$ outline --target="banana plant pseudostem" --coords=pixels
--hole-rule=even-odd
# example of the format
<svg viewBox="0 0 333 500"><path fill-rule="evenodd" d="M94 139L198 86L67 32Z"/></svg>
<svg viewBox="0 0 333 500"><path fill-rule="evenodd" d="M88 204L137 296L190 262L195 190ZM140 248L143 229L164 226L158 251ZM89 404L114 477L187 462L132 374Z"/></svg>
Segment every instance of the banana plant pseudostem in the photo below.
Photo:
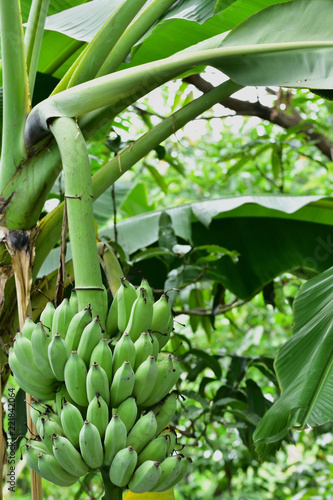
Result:
<svg viewBox="0 0 333 500"><path fill-rule="evenodd" d="M73 266L68 268L77 288L80 302L84 308L88 293L97 313L105 317L105 291L102 285L92 217L92 202L138 161L174 132L221 100L247 85L279 85L320 89L332 88L332 35L329 21L332 5L329 0L306 1L300 0L266 8L232 29L228 35L222 32L165 58L127 68L124 62L134 45L172 8L178 8L179 1L165 0L125 0L117 3L102 27L82 50L82 42L72 42L53 65L58 67L68 59L68 68L47 99L32 107L31 100L34 92L49 0L33 0L24 33L20 7L26 6L26 0L0 0L3 105L0 175L2 241L0 249L3 273L0 322L3 343L12 344L11 332L16 331L25 314L20 319L17 307L22 298L15 292L14 273L18 284L20 279L15 264L15 249L9 247L15 236L24 234L29 242L29 255L25 278L25 296L30 298L30 289L44 260L59 239L63 205L59 206L40 220L45 200L60 172L64 168L70 231L73 253ZM232 78L210 92L196 99L159 123L91 177L85 141L141 97L169 80L181 77L187 71L198 72L203 65L213 65ZM32 315L35 320L41 311L33 306L43 307L47 301L31 293ZM36 483L32 493L33 500L41 498L41 487ZM106 495L119 495L106 484ZM6 361L5 353L1 352L1 369ZM9 373L6 369L1 379L5 382ZM294 25L290 30L291 18Z"/></svg>

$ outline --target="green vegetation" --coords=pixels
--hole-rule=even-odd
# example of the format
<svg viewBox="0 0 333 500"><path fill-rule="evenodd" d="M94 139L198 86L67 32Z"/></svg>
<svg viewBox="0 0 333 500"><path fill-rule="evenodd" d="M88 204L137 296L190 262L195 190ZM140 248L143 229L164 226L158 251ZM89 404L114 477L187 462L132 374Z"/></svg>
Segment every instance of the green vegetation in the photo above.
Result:
<svg viewBox="0 0 333 500"><path fill-rule="evenodd" d="M105 289L110 307L115 294L103 265L99 268L96 241L110 243L122 269L114 265L114 276L125 275L136 288L146 276L157 299L167 290L174 315L174 331L164 351L180 358L179 403L171 424L177 431L177 451L194 459L190 471L174 490L176 500L219 498L225 500L332 500L332 277L332 123L331 2L327 0L262 1L254 0L109 1L51 0L0 0L2 68L2 136L0 176L2 230L1 253L2 282L0 320L4 428L10 445L10 409L6 402L15 387L15 437L26 434L25 395L10 375L7 361L8 349L27 314L37 322L49 298L57 305L77 286L81 310L89 297L105 323ZM66 489L42 479L44 498L102 498L103 486L100 475L91 472ZM15 459L15 498L31 498L29 470L20 456L25 437L18 437ZM67 234L62 211L67 196L70 228ZM85 211L75 203L81 195L88 207ZM4 498L12 497L4 474ZM15 35L15 47L7 41ZM93 198L94 222L90 215Z"/></svg>

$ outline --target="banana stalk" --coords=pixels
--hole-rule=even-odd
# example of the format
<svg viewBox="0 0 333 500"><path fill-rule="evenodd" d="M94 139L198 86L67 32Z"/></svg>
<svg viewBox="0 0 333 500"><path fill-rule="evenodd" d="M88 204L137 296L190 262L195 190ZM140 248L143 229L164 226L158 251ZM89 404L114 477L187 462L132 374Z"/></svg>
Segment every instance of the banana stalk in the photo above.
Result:
<svg viewBox="0 0 333 500"><path fill-rule="evenodd" d="M153 0L144 7L123 33L119 40L110 52L108 56L98 72L96 76L103 76L109 73L116 71L125 58L130 53L131 49L157 20L166 12L171 5L175 3L175 0Z"/></svg>
<svg viewBox="0 0 333 500"><path fill-rule="evenodd" d="M110 467L105 467L107 468L102 468L100 469L104 484L104 493L103 500L122 500L123 496L123 489L115 486L110 480L109 475L109 471Z"/></svg>
<svg viewBox="0 0 333 500"><path fill-rule="evenodd" d="M94 199L98 198L101 194L137 162L167 138L181 128L187 123L195 118L218 102L242 88L232 81L228 80L206 94L204 94L158 124L152 130L145 134L123 151L116 157L106 164L97 172L92 176ZM61 204L42 220L36 243L36 255L33 276L36 276L42 263L59 238L59 230L62 220L63 205Z"/></svg>
<svg viewBox="0 0 333 500"><path fill-rule="evenodd" d="M16 172L18 168L27 158L27 154L24 142L24 129L26 117L30 109L29 85L26 68L23 30L22 26L19 0L13 0L9 2L6 0L0 0L1 36L2 69L3 79L3 121L1 158L0 171L0 190L1 192L7 183Z"/></svg>
<svg viewBox="0 0 333 500"><path fill-rule="evenodd" d="M30 94L32 97L34 88L41 45L44 31L44 27L48 9L50 0L33 0L30 11L25 36L25 44L27 65L27 69L29 80Z"/></svg>
<svg viewBox="0 0 333 500"><path fill-rule="evenodd" d="M184 50L170 57L118 71L75 86L50 97L36 105L27 118L25 130L25 139L27 148L31 148L40 140L49 134L48 122L55 117L67 116L74 117L82 115L110 104L114 104L127 98L130 102L132 97L138 93L151 90L180 75L185 71L202 64L219 65L221 58L233 56L233 48L229 49L216 48L218 49L200 50L193 52ZM237 84L237 90L241 87Z"/></svg>
<svg viewBox="0 0 333 500"><path fill-rule="evenodd" d="M62 160L65 177L65 197L68 210L68 220L74 269L75 283L80 311L90 303L93 311L93 317L99 316L101 323L105 325L107 308L106 299L106 293L102 280L96 243L93 213L93 194L89 158L84 138L74 119L68 118L58 118L49 126L58 144Z"/></svg>
<svg viewBox="0 0 333 500"><path fill-rule="evenodd" d="M95 78L97 73L124 30L148 0L125 0L118 5L109 18L91 42L90 42L59 83L52 94L58 93L66 88L73 87L88 80Z"/></svg>

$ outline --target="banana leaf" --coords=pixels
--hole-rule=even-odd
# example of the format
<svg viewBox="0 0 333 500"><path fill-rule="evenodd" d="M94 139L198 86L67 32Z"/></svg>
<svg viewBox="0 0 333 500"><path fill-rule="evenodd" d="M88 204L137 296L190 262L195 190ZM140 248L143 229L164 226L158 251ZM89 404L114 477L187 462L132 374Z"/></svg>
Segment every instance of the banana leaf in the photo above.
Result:
<svg viewBox="0 0 333 500"><path fill-rule="evenodd" d="M249 299L275 278L286 272L294 272L309 277L321 273L333 265L332 213L333 201L330 197L310 196L299 197L283 196L245 196L198 202L165 210L171 219L171 224L179 243L187 242L194 248L204 245L214 244L239 254L238 260L225 255L209 264L210 276L241 299ZM136 252L143 249L158 246L159 230L159 223L162 211L155 211L129 218L117 224L118 242L130 260L135 257ZM115 239L112 225L99 230L100 237L107 239ZM159 272L160 281L159 285L163 286L168 272Z"/></svg>
<svg viewBox="0 0 333 500"><path fill-rule="evenodd" d="M283 438L291 428L302 429L318 426L333 420L333 402L332 398L333 382L333 312L332 308L333 298L333 268L329 268L324 272L306 282L298 293L294 303L294 315L293 336L280 349L275 362L275 368L281 390L281 396L268 411L257 427L254 436L256 447L259 457L263 460L278 447Z"/></svg>

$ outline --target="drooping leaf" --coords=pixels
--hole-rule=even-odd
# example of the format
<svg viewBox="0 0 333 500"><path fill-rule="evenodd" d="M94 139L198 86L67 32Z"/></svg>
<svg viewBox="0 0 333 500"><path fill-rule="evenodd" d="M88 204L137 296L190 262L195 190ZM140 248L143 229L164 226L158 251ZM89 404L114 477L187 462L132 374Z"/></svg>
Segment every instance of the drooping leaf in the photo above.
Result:
<svg viewBox="0 0 333 500"><path fill-rule="evenodd" d="M162 190L165 194L168 192L168 187L163 177L154 166L146 163L145 166L152 176L157 184Z"/></svg>
<svg viewBox="0 0 333 500"><path fill-rule="evenodd" d="M181 2L177 2L159 21L155 26L140 42L133 50L131 56L130 66L141 64L148 61L152 61L163 57L167 57L178 51L221 33L229 31L241 22L257 12L277 2L273 0L238 0L220 13L216 8L216 0L188 0ZM172 39L172 44L168 43Z"/></svg>
<svg viewBox="0 0 333 500"><path fill-rule="evenodd" d="M59 12L49 16L46 21L45 26L46 30L64 34L71 38L85 42L90 42L103 25L108 18L121 2L121 0L94 0L93 2L83 3L83 2L69 9L59 11Z"/></svg>
<svg viewBox="0 0 333 500"><path fill-rule="evenodd" d="M206 368L210 368L214 373L217 379L220 380L222 375L221 368L219 363L216 357L211 355L206 352L202 350L196 349L190 349L187 354L187 355L191 355L202 360Z"/></svg>
<svg viewBox="0 0 333 500"><path fill-rule="evenodd" d="M253 197L244 196L199 202L167 210L172 222L172 227L175 235L195 246L214 244L239 253L238 261L234 262L226 255L207 268L206 275L215 281L220 283L241 299L248 299L276 277L285 272L301 270L311 276L321 272L333 265L333 243L331 234L333 202L330 198L320 197L261 196ZM162 212L156 211L129 219L118 224L118 241L130 256L140 248L158 244L159 219ZM180 274L184 271L173 269L168 278L168 288L179 287L184 281ZM113 235L112 227L100 230L100 234L112 239ZM203 269L197 266L198 272Z"/></svg>
<svg viewBox="0 0 333 500"><path fill-rule="evenodd" d="M103 226L107 224L113 217L114 206L113 201L112 192L112 188L108 188L94 203L94 216L99 226ZM135 183L127 182L118 182L115 186L115 195L116 211L117 211L135 185Z"/></svg>
<svg viewBox="0 0 333 500"><path fill-rule="evenodd" d="M148 199L148 194L146 186L143 182L138 182L140 183L135 184L132 190L128 194L120 206L119 210L128 217L134 216L140 214L149 212L154 210L155 206L154 201Z"/></svg>
<svg viewBox="0 0 333 500"><path fill-rule="evenodd" d="M92 0L50 0L48 11L48 15L50 16L69 9L87 2L89 2ZM22 16L23 22L27 22L31 6L31 0L21 0L21 6Z"/></svg>
<svg viewBox="0 0 333 500"><path fill-rule="evenodd" d="M230 365L229 370L227 375L227 379L228 383L232 386L236 386L236 388L243 378L245 374L247 359L245 356L238 356L234 355L236 356L232 356Z"/></svg>
<svg viewBox="0 0 333 500"><path fill-rule="evenodd" d="M172 251L173 247L177 244L177 238L173 227L171 218L168 213L162 212L159 219L159 238L158 236L159 245Z"/></svg>
<svg viewBox="0 0 333 500"><path fill-rule="evenodd" d="M147 249L137 253L134 258L132 262L136 263L146 259L151 259L152 257L167 256L173 256L172 252L165 248L155 247L153 248Z"/></svg>
<svg viewBox="0 0 333 500"><path fill-rule="evenodd" d="M319 89L331 89L333 85L333 77L330 45L332 40L333 28L330 19L329 13L333 6L331 0L294 0L294 1L271 6L250 17L231 31L223 41L221 46L238 48L243 47L243 56L238 53L236 57L221 61L220 68L231 78L238 83L244 85L273 85L285 87L295 87Z"/></svg>
<svg viewBox="0 0 333 500"><path fill-rule="evenodd" d="M281 390L281 395L265 415L255 431L254 437L258 453L261 459L265 459L269 453L279 447L281 441L286 435L289 429L294 428L301 429L318 426L333 420L333 405L331 396L333 388L333 316L332 312L333 294L333 268L330 268L321 274L307 281L300 290L294 302L294 317L293 336L281 347L276 358L275 367Z"/></svg>
<svg viewBox="0 0 333 500"><path fill-rule="evenodd" d="M183 394L181 395L186 397L184 398L192 399L200 403L203 408L207 408L208 406L206 399L201 396L196 392L192 390L183 390L181 394Z"/></svg>
<svg viewBox="0 0 333 500"><path fill-rule="evenodd" d="M264 415L266 407L266 400L263 395L261 389L255 381L251 379L246 379L246 392L248 397L249 405L249 409L253 412L262 417Z"/></svg>
<svg viewBox="0 0 333 500"><path fill-rule="evenodd" d="M192 288L189 295L188 301L189 309L193 310L197 309L202 306L202 300L200 296L201 294L201 290L197 288ZM190 325L193 332L194 333L196 332L198 327L200 323L200 317L197 315L190 315Z"/></svg>

